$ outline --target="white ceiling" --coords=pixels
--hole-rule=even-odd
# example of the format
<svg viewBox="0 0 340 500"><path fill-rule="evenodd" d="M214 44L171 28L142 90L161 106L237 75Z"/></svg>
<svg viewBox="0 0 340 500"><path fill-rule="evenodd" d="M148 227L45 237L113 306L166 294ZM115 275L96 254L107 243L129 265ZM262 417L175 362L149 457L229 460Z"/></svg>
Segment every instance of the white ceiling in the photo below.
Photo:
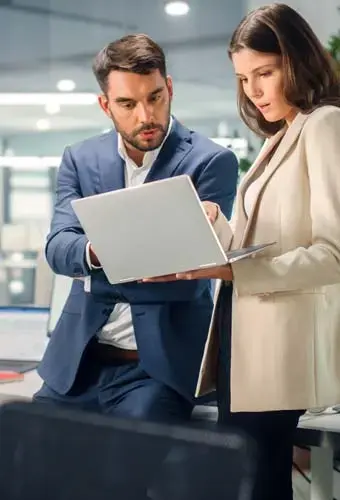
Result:
<svg viewBox="0 0 340 500"><path fill-rule="evenodd" d="M263 3L258 0L188 0L191 7L188 17L176 18L167 16L164 11L164 0L60 0L0 0L0 93L15 92L55 92L57 80L70 79L76 81L76 92L97 92L97 85L91 71L91 63L94 56L104 45L128 33L143 32L154 38L164 49L167 55L168 69L175 82L175 97L173 111L184 122L197 127L207 122L229 121L234 123L237 118L235 95L235 84L226 50L229 37L236 25L247 11ZM62 106L60 114L50 117L53 130L61 131L80 130L100 130L110 125L98 108L97 103L90 106ZM323 41L340 26L336 8L338 0L323 0L322 4L315 4L307 0L293 0L288 3L299 10L311 23ZM36 121L47 116L42 105L36 106L0 106L0 132L1 136L35 131Z"/></svg>
<svg viewBox="0 0 340 500"><path fill-rule="evenodd" d="M7 47L0 51L0 92L55 92L57 80L70 79L76 81L76 92L97 92L97 86L91 71L91 63L95 54L110 41L132 32L144 32L154 38L166 50L169 72L174 79L175 87L174 113L183 121L201 122L207 119L221 120L236 115L235 88L226 51L229 36L245 11L242 0L190 0L191 9L188 16L180 18L169 17L164 13L164 0L73 0L0 0L0 47ZM109 123L95 104L91 106L64 106L59 114L50 117L53 130L85 129L105 128ZM46 117L43 106L0 106L0 134L10 134L25 131L34 131L37 120Z"/></svg>

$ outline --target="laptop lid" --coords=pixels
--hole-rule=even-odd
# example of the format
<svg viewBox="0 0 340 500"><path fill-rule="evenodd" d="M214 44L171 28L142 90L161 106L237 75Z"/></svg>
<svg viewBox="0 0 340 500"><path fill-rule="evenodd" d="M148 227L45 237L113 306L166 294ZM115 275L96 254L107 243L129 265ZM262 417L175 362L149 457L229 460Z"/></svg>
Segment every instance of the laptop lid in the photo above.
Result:
<svg viewBox="0 0 340 500"><path fill-rule="evenodd" d="M254 469L253 448L245 436L236 432L220 433L188 427L179 427L129 420L119 420L112 417L73 411L29 403L11 403L0 408L0 497L9 500L27 500L45 498L52 500L80 499L85 500L140 500L144 498L157 498L176 500L206 500L210 498L217 500L249 500Z"/></svg>
<svg viewBox="0 0 340 500"><path fill-rule="evenodd" d="M99 259L110 283L119 283L137 280L146 277L165 275L188 270L225 264L227 259L221 245L206 215L190 177L183 175L130 188L123 189L79 199L72 202L73 208Z"/></svg>

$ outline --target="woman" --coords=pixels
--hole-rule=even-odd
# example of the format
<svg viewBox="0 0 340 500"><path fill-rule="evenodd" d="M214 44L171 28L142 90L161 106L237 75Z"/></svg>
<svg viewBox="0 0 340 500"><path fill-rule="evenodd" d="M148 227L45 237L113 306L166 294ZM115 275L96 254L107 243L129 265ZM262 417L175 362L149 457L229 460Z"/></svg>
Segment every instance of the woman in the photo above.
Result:
<svg viewBox="0 0 340 500"><path fill-rule="evenodd" d="M242 180L236 202L231 248L275 241L276 244L257 256L223 267L177 275L177 279L218 278L224 284L217 288L217 302L200 374L198 395L211 390L217 382L221 423L240 427L254 437L259 449L258 469L253 498L257 500L288 500L293 499L291 477L293 441L298 419L306 408L334 405L340 401L340 85L327 53L305 20L290 7L278 3L257 9L246 16L232 35L229 51L238 82L238 98L240 115L249 128L268 139L251 169ZM222 242L227 222L215 206L207 203L206 209ZM214 353L218 331L220 335L220 361L225 364L216 377L216 357ZM229 313L232 300L232 319Z"/></svg>

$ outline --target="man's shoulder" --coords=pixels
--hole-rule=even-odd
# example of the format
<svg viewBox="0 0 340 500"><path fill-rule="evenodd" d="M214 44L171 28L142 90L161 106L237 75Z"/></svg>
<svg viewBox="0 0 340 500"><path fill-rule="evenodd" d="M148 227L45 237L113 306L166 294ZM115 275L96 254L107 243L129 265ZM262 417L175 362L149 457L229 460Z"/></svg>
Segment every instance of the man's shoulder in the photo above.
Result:
<svg viewBox="0 0 340 500"><path fill-rule="evenodd" d="M114 140L116 140L117 136L116 132L113 129L108 132L102 133L95 136L92 136L83 140L68 146L68 148L73 156L83 155L85 154L87 155L102 150L103 145L110 143L114 144Z"/></svg>
<svg viewBox="0 0 340 500"><path fill-rule="evenodd" d="M230 152L230 150L219 144L218 144L211 139L198 132L194 131L190 131L191 133L192 142L193 146L204 150L208 152L216 154Z"/></svg>
<svg viewBox="0 0 340 500"><path fill-rule="evenodd" d="M233 154L231 150L215 142L211 139L204 135L194 130L188 128L182 125L183 128L186 132L190 139L193 148L193 152L199 154L203 153L209 156L214 156L223 153L227 156Z"/></svg>

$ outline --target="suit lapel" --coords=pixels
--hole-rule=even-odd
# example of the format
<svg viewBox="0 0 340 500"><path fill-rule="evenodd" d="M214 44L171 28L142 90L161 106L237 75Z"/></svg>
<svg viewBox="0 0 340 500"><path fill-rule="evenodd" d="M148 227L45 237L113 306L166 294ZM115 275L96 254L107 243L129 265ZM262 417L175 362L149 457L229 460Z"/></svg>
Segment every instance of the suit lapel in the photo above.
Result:
<svg viewBox="0 0 340 500"><path fill-rule="evenodd" d="M244 245L246 239L256 210L258 201L260 196L271 177L279 167L297 140L304 124L309 115L299 113L288 129L281 130L271 138L260 153L255 163L240 185L237 206L237 220L233 246L236 248ZM253 203L252 210L247 218L244 208L244 197L248 186L260 175L259 184L256 196ZM268 157L275 147L277 147L272 156L268 161ZM264 167L266 161L269 163Z"/></svg>
<svg viewBox="0 0 340 500"><path fill-rule="evenodd" d="M106 192L121 189L125 187L124 162L118 152L118 138L117 133L114 131L104 135L97 164L99 171L101 192Z"/></svg>
<svg viewBox="0 0 340 500"><path fill-rule="evenodd" d="M144 182L151 182L171 177L179 165L192 148L190 132L175 119L174 118L172 128L157 158L151 168Z"/></svg>

